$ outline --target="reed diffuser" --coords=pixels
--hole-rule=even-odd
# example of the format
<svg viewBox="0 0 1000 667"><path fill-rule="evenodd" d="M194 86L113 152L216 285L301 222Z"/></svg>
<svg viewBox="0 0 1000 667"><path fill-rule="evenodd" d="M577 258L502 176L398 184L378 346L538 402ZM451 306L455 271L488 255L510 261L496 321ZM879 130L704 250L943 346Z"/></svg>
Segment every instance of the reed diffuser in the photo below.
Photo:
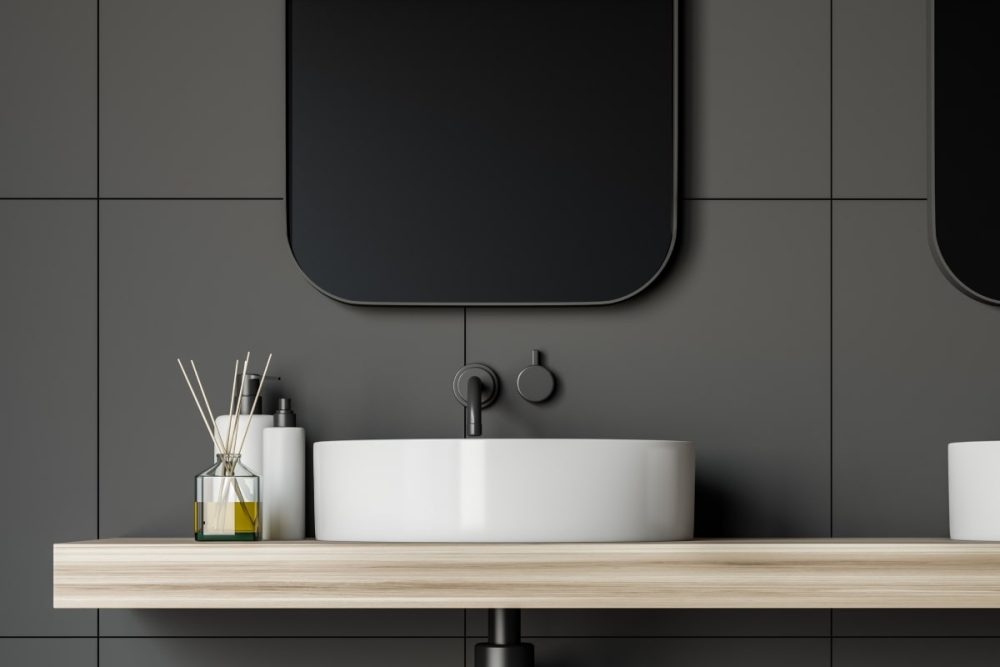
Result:
<svg viewBox="0 0 1000 667"><path fill-rule="evenodd" d="M194 361L189 362L198 388L197 394L181 359L176 360L216 452L216 463L195 477L194 537L201 541L253 541L261 539L261 520L260 478L239 461L249 428L248 422L240 434L239 420L234 418L245 383L250 356L248 351L240 372L240 361L235 362L229 405L228 428L224 434L211 426L212 410ZM253 404L255 409L266 380L271 358L269 353ZM237 377L242 378L237 387Z"/></svg>

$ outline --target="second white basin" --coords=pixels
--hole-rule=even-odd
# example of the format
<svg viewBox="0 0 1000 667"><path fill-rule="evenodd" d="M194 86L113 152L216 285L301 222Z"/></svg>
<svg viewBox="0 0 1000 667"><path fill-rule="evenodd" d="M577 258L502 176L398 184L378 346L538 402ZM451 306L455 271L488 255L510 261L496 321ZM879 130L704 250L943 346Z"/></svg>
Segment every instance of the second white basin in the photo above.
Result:
<svg viewBox="0 0 1000 667"><path fill-rule="evenodd" d="M693 535L695 454L693 444L687 441L592 439L469 439L324 441L314 444L314 491L316 535L318 540L406 542L618 542L687 540Z"/></svg>

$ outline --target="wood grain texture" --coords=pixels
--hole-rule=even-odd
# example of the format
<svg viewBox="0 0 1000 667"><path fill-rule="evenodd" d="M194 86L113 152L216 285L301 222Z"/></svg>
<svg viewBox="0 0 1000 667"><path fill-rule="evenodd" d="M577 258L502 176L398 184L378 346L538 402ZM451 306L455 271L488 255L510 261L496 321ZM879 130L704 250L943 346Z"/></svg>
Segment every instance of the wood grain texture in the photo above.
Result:
<svg viewBox="0 0 1000 667"><path fill-rule="evenodd" d="M541 608L1000 608L1000 543L971 543L942 540L830 540L709 541L621 544L397 544L300 542L204 543L183 539L120 539L54 544L53 587L55 608L477 608L500 607Z"/></svg>

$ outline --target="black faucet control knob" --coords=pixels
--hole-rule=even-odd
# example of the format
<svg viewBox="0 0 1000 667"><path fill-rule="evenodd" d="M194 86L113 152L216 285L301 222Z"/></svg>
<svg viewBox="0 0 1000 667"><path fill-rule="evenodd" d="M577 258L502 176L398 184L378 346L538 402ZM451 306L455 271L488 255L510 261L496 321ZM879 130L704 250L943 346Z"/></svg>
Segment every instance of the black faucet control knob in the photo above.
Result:
<svg viewBox="0 0 1000 667"><path fill-rule="evenodd" d="M554 392L556 383L554 375L540 362L540 352L532 349L532 364L523 369L518 375L516 383L519 394L526 400L533 403L539 403L548 400Z"/></svg>

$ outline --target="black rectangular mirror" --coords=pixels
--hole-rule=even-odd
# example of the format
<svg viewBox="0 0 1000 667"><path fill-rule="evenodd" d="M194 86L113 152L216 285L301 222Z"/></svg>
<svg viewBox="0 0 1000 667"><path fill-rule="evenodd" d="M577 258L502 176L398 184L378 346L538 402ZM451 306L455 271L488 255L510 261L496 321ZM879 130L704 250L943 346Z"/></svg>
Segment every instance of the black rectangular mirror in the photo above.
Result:
<svg viewBox="0 0 1000 667"><path fill-rule="evenodd" d="M580 305L613 303L630 297L651 283L667 264L676 238L676 6L668 0L288 0L288 239L297 262L314 286L335 299L356 304L429 305Z"/></svg>

